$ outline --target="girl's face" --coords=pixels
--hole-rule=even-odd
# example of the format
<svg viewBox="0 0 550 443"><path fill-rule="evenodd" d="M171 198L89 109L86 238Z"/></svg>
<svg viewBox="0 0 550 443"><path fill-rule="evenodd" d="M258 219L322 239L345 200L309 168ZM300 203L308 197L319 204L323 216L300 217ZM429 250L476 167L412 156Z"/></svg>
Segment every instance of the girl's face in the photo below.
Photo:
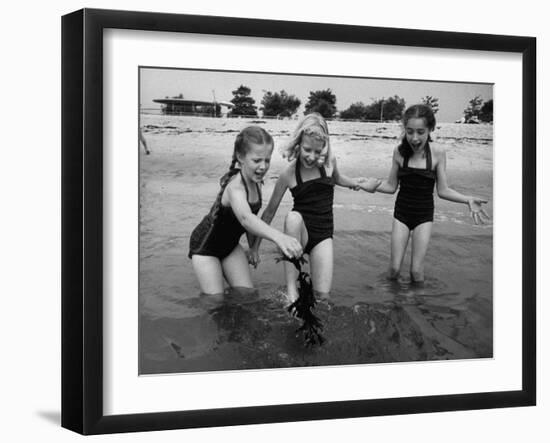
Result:
<svg viewBox="0 0 550 443"><path fill-rule="evenodd" d="M325 141L309 135L304 134L300 145L299 154L300 161L303 166L307 168L319 167L324 161L324 156L326 155L325 146Z"/></svg>
<svg viewBox="0 0 550 443"><path fill-rule="evenodd" d="M415 153L423 152L425 146L431 132L427 126L424 118L410 118L407 122L405 128L406 138L409 144Z"/></svg>
<svg viewBox="0 0 550 443"><path fill-rule="evenodd" d="M273 144L260 144L250 143L247 151L244 156L238 155L237 157L239 161L243 175L249 180L256 183L261 183L265 175L269 168L273 149Z"/></svg>

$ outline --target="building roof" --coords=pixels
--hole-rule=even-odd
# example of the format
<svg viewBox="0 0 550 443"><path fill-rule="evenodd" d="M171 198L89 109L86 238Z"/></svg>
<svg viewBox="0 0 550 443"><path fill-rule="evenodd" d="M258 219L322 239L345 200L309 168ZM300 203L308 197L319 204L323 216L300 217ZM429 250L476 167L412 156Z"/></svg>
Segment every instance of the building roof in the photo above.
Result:
<svg viewBox="0 0 550 443"><path fill-rule="evenodd" d="M219 101L215 102L213 101L191 100L175 98L167 98L165 99L154 99L153 102L164 104L179 105L208 105L212 106L217 104L218 105L225 106L231 108L235 106L232 102Z"/></svg>

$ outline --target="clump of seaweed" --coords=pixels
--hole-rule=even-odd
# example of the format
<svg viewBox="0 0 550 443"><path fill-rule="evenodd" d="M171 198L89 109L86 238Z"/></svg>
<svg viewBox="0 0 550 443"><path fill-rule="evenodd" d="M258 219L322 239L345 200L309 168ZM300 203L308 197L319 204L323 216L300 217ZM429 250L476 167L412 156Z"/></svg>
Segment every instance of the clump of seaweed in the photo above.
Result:
<svg viewBox="0 0 550 443"><path fill-rule="evenodd" d="M287 308L288 312L295 316L302 321L302 325L297 329L297 333L303 332L306 346L309 347L316 345L322 345L325 339L321 333L323 326L320 318L313 313L316 301L311 280L309 273L302 271L302 264L308 263L303 256L296 258L290 258L283 256L277 259L277 263L284 260L291 263L295 266L299 273L297 280L298 285L298 298Z"/></svg>

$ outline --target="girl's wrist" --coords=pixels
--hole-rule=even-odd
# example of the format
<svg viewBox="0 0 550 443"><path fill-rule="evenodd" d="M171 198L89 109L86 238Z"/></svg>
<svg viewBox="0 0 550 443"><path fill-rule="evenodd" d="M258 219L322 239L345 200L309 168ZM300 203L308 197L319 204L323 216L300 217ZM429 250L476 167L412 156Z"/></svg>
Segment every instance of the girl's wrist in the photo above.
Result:
<svg viewBox="0 0 550 443"><path fill-rule="evenodd" d="M279 232L278 232L273 236L272 241L278 245L280 244L282 239L285 234L283 234Z"/></svg>

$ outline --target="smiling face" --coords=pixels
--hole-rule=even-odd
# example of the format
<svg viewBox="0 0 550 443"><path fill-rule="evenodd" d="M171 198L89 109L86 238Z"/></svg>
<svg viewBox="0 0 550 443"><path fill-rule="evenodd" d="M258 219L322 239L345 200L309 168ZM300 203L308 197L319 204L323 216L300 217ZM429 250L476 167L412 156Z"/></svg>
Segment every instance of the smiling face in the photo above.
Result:
<svg viewBox="0 0 550 443"><path fill-rule="evenodd" d="M300 143L299 156L300 161L304 168L309 168L318 167L325 161L326 150L325 148L326 144L324 140L319 139L319 138L304 134Z"/></svg>
<svg viewBox="0 0 550 443"><path fill-rule="evenodd" d="M427 142L431 131L428 127L424 118L410 118L407 122L405 126L405 130L406 138L414 153L419 153L423 151Z"/></svg>
<svg viewBox="0 0 550 443"><path fill-rule="evenodd" d="M242 173L246 180L257 183L261 183L270 166L271 157L273 152L273 143L258 144L254 143L249 143L245 155L238 155L237 157L241 167Z"/></svg>

